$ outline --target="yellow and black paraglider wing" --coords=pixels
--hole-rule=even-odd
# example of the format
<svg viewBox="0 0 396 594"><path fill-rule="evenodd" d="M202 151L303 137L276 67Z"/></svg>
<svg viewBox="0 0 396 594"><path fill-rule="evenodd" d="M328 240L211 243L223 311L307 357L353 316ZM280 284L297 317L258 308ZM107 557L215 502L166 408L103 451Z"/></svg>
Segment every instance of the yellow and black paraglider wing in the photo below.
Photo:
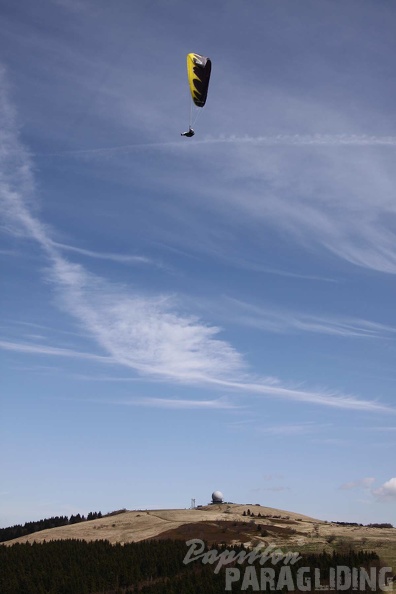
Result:
<svg viewBox="0 0 396 594"><path fill-rule="evenodd" d="M211 60L208 58L195 53L189 53L187 56L187 63L188 79L192 98L195 105L199 107L203 107L206 101L211 71Z"/></svg>

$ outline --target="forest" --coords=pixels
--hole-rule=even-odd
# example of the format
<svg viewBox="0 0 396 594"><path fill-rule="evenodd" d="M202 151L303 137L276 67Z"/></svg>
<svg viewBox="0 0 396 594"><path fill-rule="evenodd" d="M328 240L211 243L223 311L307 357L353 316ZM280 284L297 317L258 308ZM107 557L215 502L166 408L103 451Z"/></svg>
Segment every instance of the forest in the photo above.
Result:
<svg viewBox="0 0 396 594"><path fill-rule="evenodd" d="M219 594L225 591L226 566L215 572L215 565L201 561L188 564L183 563L188 549L182 540L155 540L124 544L111 544L107 541L60 540L41 543L19 543L9 546L0 546L0 594L132 594L138 592L145 594ZM289 567L294 577L301 567L319 568L325 584L328 579L330 568L338 566L357 567L378 567L379 561L376 552L350 551L342 553L301 554ZM254 562L258 572L264 567L270 566L277 576L284 564L275 564L269 559L264 563ZM230 547L216 545L206 550L232 551L236 554L247 550L241 545ZM241 592L241 582L233 584L232 591ZM237 563L241 573L247 565ZM343 592L353 591L344 587Z"/></svg>
<svg viewBox="0 0 396 594"><path fill-rule="evenodd" d="M49 518L41 519L37 521L33 521L27 522L23 525L19 524L4 528L0 528L0 543L43 530L77 523L85 521L94 520L102 517L102 513L100 512L89 512L86 517L80 514L72 515L70 517L64 516L56 516Z"/></svg>

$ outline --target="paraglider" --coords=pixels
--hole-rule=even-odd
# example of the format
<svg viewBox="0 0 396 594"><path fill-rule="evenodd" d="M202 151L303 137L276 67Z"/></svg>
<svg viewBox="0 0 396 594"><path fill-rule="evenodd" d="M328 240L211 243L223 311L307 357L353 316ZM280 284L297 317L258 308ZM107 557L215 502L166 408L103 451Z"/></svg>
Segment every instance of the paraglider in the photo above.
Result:
<svg viewBox="0 0 396 594"><path fill-rule="evenodd" d="M193 103L196 107L203 108L206 102L211 72L211 60L208 58L199 54L193 53L189 53L187 56L187 69L189 86L192 100L190 115L189 131L181 134L183 136L190 137L194 136L195 133L192 126L198 116L199 111L193 119Z"/></svg>

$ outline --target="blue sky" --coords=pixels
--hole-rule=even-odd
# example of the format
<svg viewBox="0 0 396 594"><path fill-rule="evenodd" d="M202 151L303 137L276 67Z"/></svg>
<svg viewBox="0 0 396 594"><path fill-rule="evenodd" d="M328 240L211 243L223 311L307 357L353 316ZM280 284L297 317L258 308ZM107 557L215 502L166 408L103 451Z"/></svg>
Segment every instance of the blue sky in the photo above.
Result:
<svg viewBox="0 0 396 594"><path fill-rule="evenodd" d="M189 507L191 498L206 504L213 490L221 489L228 501L269 505L330 520L396 523L396 415L395 320L396 226L395 5L388 1L231 0L214 2L97 0L6 0L2 3L0 80L1 170L1 451L0 524L4 526L60 514L125 508ZM210 56L213 66L207 104L199 113L192 140L179 136L189 124L190 104L185 59L190 51Z"/></svg>

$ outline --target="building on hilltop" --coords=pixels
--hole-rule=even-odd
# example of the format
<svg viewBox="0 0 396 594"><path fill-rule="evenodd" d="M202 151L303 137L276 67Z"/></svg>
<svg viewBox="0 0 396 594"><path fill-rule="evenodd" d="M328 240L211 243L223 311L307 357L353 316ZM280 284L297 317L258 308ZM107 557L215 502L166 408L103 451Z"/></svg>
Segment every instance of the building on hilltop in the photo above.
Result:
<svg viewBox="0 0 396 594"><path fill-rule="evenodd" d="M224 498L222 493L219 491L214 491L212 494L212 504L217 504L222 503L224 502Z"/></svg>

